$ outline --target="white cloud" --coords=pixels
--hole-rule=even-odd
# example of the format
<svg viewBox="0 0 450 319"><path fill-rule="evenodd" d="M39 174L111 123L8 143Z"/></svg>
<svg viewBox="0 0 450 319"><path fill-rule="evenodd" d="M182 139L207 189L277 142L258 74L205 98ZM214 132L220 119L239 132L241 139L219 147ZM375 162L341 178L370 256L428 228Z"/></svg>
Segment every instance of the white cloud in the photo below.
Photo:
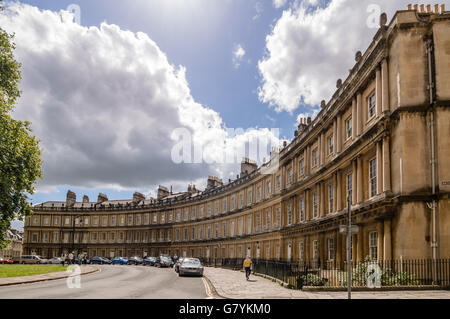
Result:
<svg viewBox="0 0 450 319"><path fill-rule="evenodd" d="M22 95L14 115L18 119L31 120L35 135L41 139L44 162L44 179L40 181L38 190L52 190L57 184L88 188L144 189L160 184L177 183L187 183L204 179L209 175L227 176L230 169L236 170L237 165L195 164L176 165L171 159L171 150L176 141L171 138L174 129L185 126L191 134L195 145L203 147L212 152L213 159L225 151L231 151L255 136L277 140L270 131L260 129L250 130L236 136L230 136L219 114L213 110L198 103L191 95L184 66L173 66L165 54L146 33L126 31L115 25L103 23L98 27L84 27L73 22L68 12L43 11L33 6L11 2L0 15L0 25L10 33L15 32L16 57L22 64L23 79L21 83ZM237 57L244 57L242 51Z"/></svg>
<svg viewBox="0 0 450 319"><path fill-rule="evenodd" d="M244 57L246 53L246 52L240 43L239 45L236 45L233 51L233 64L235 68L238 68Z"/></svg>
<svg viewBox="0 0 450 319"><path fill-rule="evenodd" d="M286 4L287 0L273 0L273 6L278 9L279 8L283 7Z"/></svg>
<svg viewBox="0 0 450 319"><path fill-rule="evenodd" d="M379 12L387 12L389 22L395 11L405 9L409 2L405 0L390 1L372 0L331 0L326 7L316 7L317 1L299 1L285 10L274 26L272 31L266 38L266 56L259 61L258 65L262 80L259 90L259 99L273 107L279 112L284 111L292 112L303 104L307 106L316 105L323 99L328 100L336 88L336 82L338 78L345 79L353 66L355 53L359 50L364 52L378 29L369 27L369 25L378 23L379 16L372 8L379 8ZM430 0L423 3L432 3Z"/></svg>

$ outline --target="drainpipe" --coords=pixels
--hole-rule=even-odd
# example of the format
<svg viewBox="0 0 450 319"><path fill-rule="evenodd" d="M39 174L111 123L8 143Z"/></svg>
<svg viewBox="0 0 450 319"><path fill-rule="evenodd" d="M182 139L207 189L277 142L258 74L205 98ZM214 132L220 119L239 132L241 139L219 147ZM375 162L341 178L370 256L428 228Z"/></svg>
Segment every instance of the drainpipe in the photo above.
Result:
<svg viewBox="0 0 450 319"><path fill-rule="evenodd" d="M432 255L434 267L434 271L433 282L435 282L437 271L437 265L438 243L436 225L436 214L437 216L436 207L437 206L436 199L436 159L435 148L434 125L434 113L435 93L434 89L435 87L433 63L433 41L431 37L427 39L428 76L429 74L428 81L429 96L430 106L430 134L431 156L432 200L432 241L431 245L432 249Z"/></svg>

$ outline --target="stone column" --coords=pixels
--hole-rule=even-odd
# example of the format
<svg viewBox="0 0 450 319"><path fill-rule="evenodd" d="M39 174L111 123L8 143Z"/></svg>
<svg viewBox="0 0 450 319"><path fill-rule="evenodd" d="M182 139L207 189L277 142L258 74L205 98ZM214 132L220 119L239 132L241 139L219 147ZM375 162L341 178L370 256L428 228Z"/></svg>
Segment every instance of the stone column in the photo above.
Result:
<svg viewBox="0 0 450 319"><path fill-rule="evenodd" d="M384 224L383 231L384 229L383 236L383 260L392 260L391 231L391 221L390 219L386 219L384 220Z"/></svg>
<svg viewBox="0 0 450 319"><path fill-rule="evenodd" d="M339 230L336 230L336 234L335 239L336 237L335 257L336 263L339 267L340 262L341 264L342 256L342 236L339 232Z"/></svg>
<svg viewBox="0 0 450 319"><path fill-rule="evenodd" d="M307 221L311 219L310 211L309 196L309 191L306 189L305 188L304 194L304 198L305 216L305 221Z"/></svg>
<svg viewBox="0 0 450 319"><path fill-rule="evenodd" d="M336 205L336 211L338 211L338 212L342 210L342 189L341 174L340 170L337 170L336 173L336 187L335 185L336 191L336 201L335 199Z"/></svg>
<svg viewBox="0 0 450 319"><path fill-rule="evenodd" d="M362 166L362 161L361 157L358 156L357 163L357 181L356 185L357 195L357 203L361 203L363 200L363 191Z"/></svg>
<svg viewBox="0 0 450 319"><path fill-rule="evenodd" d="M323 156L322 152L323 140L323 135L322 131L319 135L318 148L318 156L319 161L318 166L321 166L323 163Z"/></svg>
<svg viewBox="0 0 450 319"><path fill-rule="evenodd" d="M333 153L336 154L337 154L337 139L338 131L337 118L335 118L333 122L333 138L334 146Z"/></svg>
<svg viewBox="0 0 450 319"><path fill-rule="evenodd" d="M324 211L323 198L324 200L323 192L324 184L323 182L319 182L318 187L318 199L319 211L318 213L319 217L323 217L324 215Z"/></svg>
<svg viewBox="0 0 450 319"><path fill-rule="evenodd" d="M355 97L352 100L352 138L353 140L356 138L357 134L357 101Z"/></svg>
<svg viewBox="0 0 450 319"><path fill-rule="evenodd" d="M355 158L352 162L352 205L355 205L357 202L357 161Z"/></svg>
<svg viewBox="0 0 450 319"><path fill-rule="evenodd" d="M310 146L309 144L306 148L305 159L305 176L309 175L311 170L310 171L311 161Z"/></svg>
<svg viewBox="0 0 450 319"><path fill-rule="evenodd" d="M309 235L306 235L304 238L304 255L305 261L309 261L311 260L310 256L310 246L309 239L310 241Z"/></svg>
<svg viewBox="0 0 450 319"><path fill-rule="evenodd" d="M378 245L377 252L378 260L384 260L383 254L383 250L384 232L384 228L383 221L379 221L377 224L378 240L377 247Z"/></svg>
<svg viewBox="0 0 450 319"><path fill-rule="evenodd" d="M377 194L381 194L382 193L383 185L383 175L382 171L383 167L382 162L382 141L378 141L376 144L376 161L377 189Z"/></svg>
<svg viewBox="0 0 450 319"><path fill-rule="evenodd" d="M386 192L391 190L391 184L390 163L390 149L389 136L385 136L383 139L382 149L382 153L383 175L383 192Z"/></svg>
<svg viewBox="0 0 450 319"><path fill-rule="evenodd" d="M338 212L337 211L338 194L337 192L338 176L338 172L337 170L334 174L333 194L333 199L334 197L333 204L333 212ZM332 212L328 212L331 213L333 213Z"/></svg>
<svg viewBox="0 0 450 319"><path fill-rule="evenodd" d="M376 116L379 117L382 111L382 81L381 70L378 66L377 68L376 73Z"/></svg>
<svg viewBox="0 0 450 319"><path fill-rule="evenodd" d="M341 114L338 114L337 118L337 122L336 142L335 146L336 148L336 154L338 154L341 152L342 144L342 118Z"/></svg>
<svg viewBox="0 0 450 319"><path fill-rule="evenodd" d="M357 234L357 259L355 259L359 262L365 261L364 260L364 252L363 231L363 226L361 225L359 225L359 231Z"/></svg>
<svg viewBox="0 0 450 319"><path fill-rule="evenodd" d="M318 246L319 250L319 256L321 263L323 269L323 266L327 260L325 237L325 233L324 232L320 232L322 233L319 233L319 242Z"/></svg>
<svg viewBox="0 0 450 319"><path fill-rule="evenodd" d="M356 106L357 111L356 118L357 116L356 121L357 136L360 136L362 132L362 96L361 92L359 92L357 93Z"/></svg>
<svg viewBox="0 0 450 319"><path fill-rule="evenodd" d="M352 237L352 258L353 266L357 261L357 235L351 235Z"/></svg>
<svg viewBox="0 0 450 319"><path fill-rule="evenodd" d="M322 163L320 164L324 165L326 162L326 143L325 132L322 132L321 137L322 135L321 153L322 151Z"/></svg>
<svg viewBox="0 0 450 319"><path fill-rule="evenodd" d="M382 88L382 112L387 112L390 110L389 101L389 82L388 65L386 57L382 62L381 66Z"/></svg>

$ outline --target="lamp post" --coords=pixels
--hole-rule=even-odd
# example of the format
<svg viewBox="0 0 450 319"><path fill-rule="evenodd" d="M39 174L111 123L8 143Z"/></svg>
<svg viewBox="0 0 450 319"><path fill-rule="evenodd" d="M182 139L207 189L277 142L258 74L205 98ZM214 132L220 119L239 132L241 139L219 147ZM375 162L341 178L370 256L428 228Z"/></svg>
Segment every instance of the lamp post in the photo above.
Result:
<svg viewBox="0 0 450 319"><path fill-rule="evenodd" d="M348 222L347 229L347 268L348 266L347 275L347 285L348 299L351 299L351 285L352 275L351 246L351 238L352 234L351 229L351 209L350 207L351 203L350 194L348 194L347 199Z"/></svg>

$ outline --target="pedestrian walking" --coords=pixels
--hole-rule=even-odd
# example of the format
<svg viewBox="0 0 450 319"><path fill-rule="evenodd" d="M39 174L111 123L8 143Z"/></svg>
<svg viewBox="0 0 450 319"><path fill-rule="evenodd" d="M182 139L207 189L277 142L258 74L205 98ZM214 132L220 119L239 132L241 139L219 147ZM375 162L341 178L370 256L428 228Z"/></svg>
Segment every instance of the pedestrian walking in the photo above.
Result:
<svg viewBox="0 0 450 319"><path fill-rule="evenodd" d="M72 251L69 255L69 261L72 266L73 263L74 253L73 255Z"/></svg>
<svg viewBox="0 0 450 319"><path fill-rule="evenodd" d="M65 266L66 258L66 254L63 253L61 256L62 261L62 265Z"/></svg>
<svg viewBox="0 0 450 319"><path fill-rule="evenodd" d="M249 280L249 277L251 273L251 269L252 261L247 254L246 258L243 263L243 268L244 266L246 276L246 280Z"/></svg>

